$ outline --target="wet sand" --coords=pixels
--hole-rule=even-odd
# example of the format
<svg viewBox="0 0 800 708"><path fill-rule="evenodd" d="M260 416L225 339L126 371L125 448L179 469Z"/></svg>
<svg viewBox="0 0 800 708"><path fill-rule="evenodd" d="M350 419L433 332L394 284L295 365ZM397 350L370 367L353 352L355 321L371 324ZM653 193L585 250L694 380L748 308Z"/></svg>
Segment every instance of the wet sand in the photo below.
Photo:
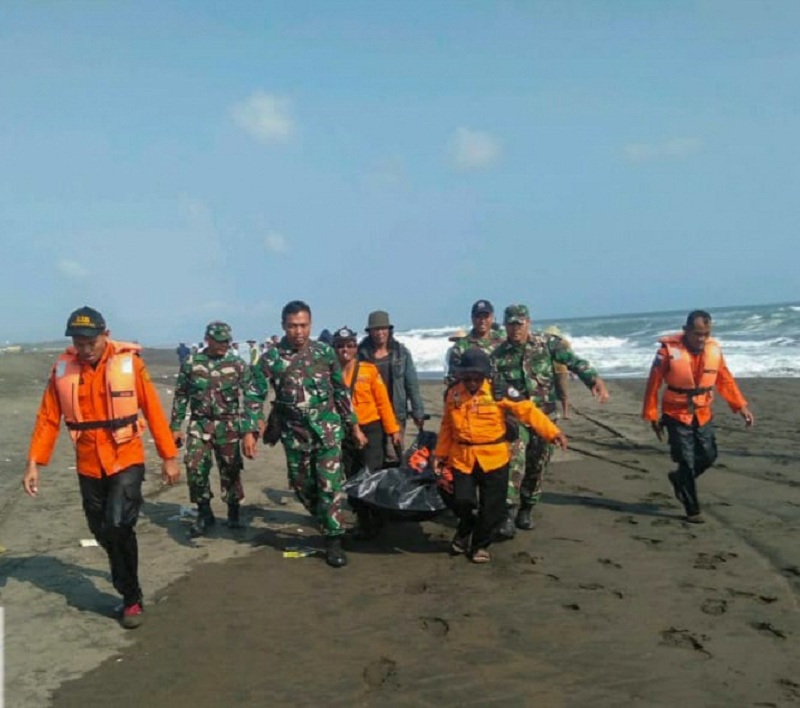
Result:
<svg viewBox="0 0 800 708"><path fill-rule="evenodd" d="M0 357L0 413L4 450L0 491L0 599L6 610L6 700L8 706L353 706L388 705L619 706L782 706L800 703L799 599L800 587L800 481L797 476L799 380L741 380L758 421L751 431L721 403L717 404L719 463L699 481L707 523L698 527L683 522L665 475L672 467L666 449L638 417L643 381L609 381L613 401L601 407L574 383L575 413L561 424L572 440L571 452L556 454L535 530L493 547L493 562L483 568L446 554L453 523L448 516L421 524L393 524L377 542L349 544L349 567L333 571L319 558L284 559L281 550L288 544L322 545L310 519L287 491L281 451L264 448L246 470L248 530L236 534L218 525L210 537L190 543L181 509L189 497L185 486L163 490L152 472L139 531L148 622L136 632L124 632L109 618L117 602L101 549L78 545L89 536L81 513L70 448L64 436L45 475L39 500L24 499L18 487L34 413L47 370L44 354L11 363ZM147 358L167 404L175 367ZM430 383L424 390L437 427L442 388Z"/></svg>

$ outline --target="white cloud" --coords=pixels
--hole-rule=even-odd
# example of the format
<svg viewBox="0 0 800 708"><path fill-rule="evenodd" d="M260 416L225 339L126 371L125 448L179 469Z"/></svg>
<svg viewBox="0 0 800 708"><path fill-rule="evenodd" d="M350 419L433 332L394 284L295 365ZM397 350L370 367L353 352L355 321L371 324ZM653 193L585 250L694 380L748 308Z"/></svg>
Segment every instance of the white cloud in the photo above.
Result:
<svg viewBox="0 0 800 708"><path fill-rule="evenodd" d="M275 253L285 253L288 249L288 244L285 238L281 233L273 231L268 231L264 238L264 243L267 249L268 250Z"/></svg>
<svg viewBox="0 0 800 708"><path fill-rule="evenodd" d="M625 158L631 162L642 162L661 159L683 158L698 152L702 149L702 140L695 138L673 138L661 143L630 143L624 146L623 151Z"/></svg>
<svg viewBox="0 0 800 708"><path fill-rule="evenodd" d="M78 280L83 279L89 276L89 271L82 265L76 261L64 259L58 261L56 268L59 272L66 277L71 279Z"/></svg>
<svg viewBox="0 0 800 708"><path fill-rule="evenodd" d="M450 151L453 162L456 168L466 171L485 168L496 162L501 156L501 142L489 133L471 130L463 127L459 127L451 140Z"/></svg>
<svg viewBox="0 0 800 708"><path fill-rule="evenodd" d="M231 110L232 116L237 125L258 140L265 143L279 143L288 141L295 133L295 124L291 114L292 105L290 99L257 91L244 101L233 106Z"/></svg>

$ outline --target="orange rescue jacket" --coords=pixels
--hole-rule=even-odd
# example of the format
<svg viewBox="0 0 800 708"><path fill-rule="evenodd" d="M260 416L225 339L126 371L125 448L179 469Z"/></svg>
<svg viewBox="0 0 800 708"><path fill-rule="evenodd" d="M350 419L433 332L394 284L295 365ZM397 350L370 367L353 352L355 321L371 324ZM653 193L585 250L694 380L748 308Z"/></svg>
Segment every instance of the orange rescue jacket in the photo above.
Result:
<svg viewBox="0 0 800 708"><path fill-rule="evenodd" d="M715 388L736 412L747 405L724 361L720 346L716 340L708 339L702 352L693 354L686 346L682 334L675 334L663 338L651 370L646 389L642 416L647 420L654 421L658 419L658 393L663 381L667 385L661 400L662 413L686 425L691 425L695 417L701 426L711 420Z"/></svg>
<svg viewBox="0 0 800 708"><path fill-rule="evenodd" d="M81 411L78 394L81 377L81 363L77 358L75 349L70 347L58 357L52 375L66 425L74 444L83 431L101 428L108 428L117 443L125 442L140 435L145 424L139 415L139 405L136 392L133 357L141 351L141 346L134 343L111 341L113 352L108 358L105 367L105 377L106 409L110 418L106 420L95 420L85 421Z"/></svg>
<svg viewBox="0 0 800 708"><path fill-rule="evenodd" d="M400 427L398 423L385 385L379 371L375 365L369 362L363 361L355 363L348 373L343 375L345 385L352 391L352 401L359 425L366 425L380 420L385 433L390 435L399 431ZM353 378L356 367L358 368L357 379L353 387Z"/></svg>
<svg viewBox="0 0 800 708"><path fill-rule="evenodd" d="M524 399L517 401L506 398L495 399L490 383L487 379L475 395L470 394L463 382L459 382L448 390L435 453L436 457L445 458L450 466L463 473L471 474L476 463L487 473L501 468L509 462L510 456L508 443L505 438L506 430L504 411L509 411L524 424L530 427L540 436L551 443L560 431L530 400Z"/></svg>
<svg viewBox="0 0 800 708"><path fill-rule="evenodd" d="M129 345L109 340L105 350L96 365L81 363L69 352L57 360L42 398L30 444L28 458L43 466L49 463L58 435L62 416L75 417L72 423L101 423L98 427L86 424L78 430L71 430L74 440L78 474L98 478L104 475L112 475L144 461L144 448L141 435L135 434L125 439L126 417L131 414L130 401L120 407L120 399L135 399L149 426L159 455L163 459L176 458L178 452L157 392L151 381L145 364ZM115 430L106 422L120 419L125 423ZM112 396L112 392L132 391L133 395ZM129 381L127 370L126 360L132 363L132 375ZM69 383L57 382L62 377ZM113 382L109 393L109 383L112 378ZM63 363L63 372L58 372Z"/></svg>

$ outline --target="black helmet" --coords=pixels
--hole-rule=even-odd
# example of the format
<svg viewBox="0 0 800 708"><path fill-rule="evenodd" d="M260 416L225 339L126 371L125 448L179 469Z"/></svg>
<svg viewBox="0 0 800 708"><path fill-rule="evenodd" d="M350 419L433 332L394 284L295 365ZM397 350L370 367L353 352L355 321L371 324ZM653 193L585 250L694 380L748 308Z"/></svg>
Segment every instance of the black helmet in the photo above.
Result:
<svg viewBox="0 0 800 708"><path fill-rule="evenodd" d="M482 350L473 347L467 350L461 358L461 362L457 369L458 376L464 376L468 374L478 374L487 378L491 376L492 368L489 356Z"/></svg>

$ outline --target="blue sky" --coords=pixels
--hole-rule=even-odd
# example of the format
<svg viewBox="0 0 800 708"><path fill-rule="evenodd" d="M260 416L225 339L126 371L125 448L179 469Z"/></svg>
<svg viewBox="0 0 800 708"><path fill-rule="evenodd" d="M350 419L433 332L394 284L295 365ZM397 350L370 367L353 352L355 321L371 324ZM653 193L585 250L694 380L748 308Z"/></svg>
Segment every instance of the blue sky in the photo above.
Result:
<svg viewBox="0 0 800 708"><path fill-rule="evenodd" d="M279 330L279 310L288 299L304 299L312 306L315 327L363 326L370 309L388 309L398 329L463 324L477 298L527 302L537 319L797 300L799 189L800 2L672 1L501 2L428 1L192 2L3 2L0 11L0 342L59 338L69 311L86 303L103 311L115 335L152 344L199 339L208 319L229 320L237 338L261 338Z"/></svg>

